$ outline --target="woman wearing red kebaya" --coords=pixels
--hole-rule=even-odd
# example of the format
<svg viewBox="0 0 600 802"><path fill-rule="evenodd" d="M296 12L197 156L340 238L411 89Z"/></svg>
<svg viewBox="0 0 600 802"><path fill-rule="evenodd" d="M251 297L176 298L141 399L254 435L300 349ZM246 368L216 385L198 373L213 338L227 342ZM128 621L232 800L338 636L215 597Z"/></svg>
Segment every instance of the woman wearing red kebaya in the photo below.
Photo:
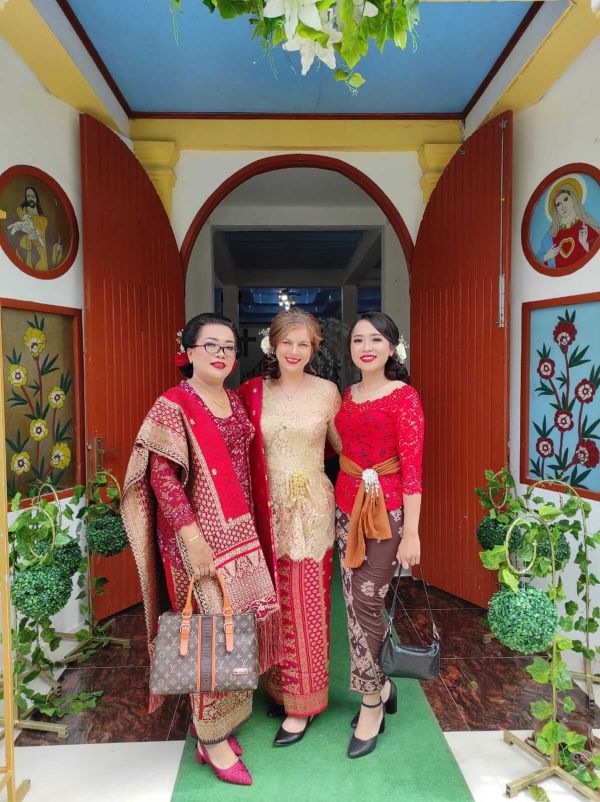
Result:
<svg viewBox="0 0 600 802"><path fill-rule="evenodd" d="M214 574L218 573L236 612L254 611L259 647L259 670L263 672L279 661L281 620L277 595L272 536L268 527L257 532L250 475L249 452L255 431L238 396L222 386L235 364L239 338L234 324L226 318L207 312L189 320L182 332L176 362L186 379L162 393L149 411L136 438L127 473L121 511L140 577L149 642L153 642L163 598L168 597L173 610L182 610L190 580L193 576L195 609L206 615L222 611L222 596ZM199 764L208 764L218 779L234 784L251 785L252 779L240 756L243 750L233 734L249 718L252 708L251 691L191 693L192 720L191 733L197 738L196 759ZM163 697L152 696L149 709L157 709Z"/></svg>
<svg viewBox="0 0 600 802"><path fill-rule="evenodd" d="M380 648L385 635L384 600L399 562L406 569L420 562L419 518L421 499L421 465L424 425L423 412L418 394L409 384L408 373L403 363L406 355L396 325L389 316L380 312L367 312L360 316L349 333L349 348L351 359L361 372L361 381L346 390L334 422L341 440L340 471L336 484L337 536L342 562L343 590L347 609L351 659L351 689L362 694L362 704L352 723L356 730L347 749L349 758L361 757L375 749L378 734L385 730L385 714L397 711L397 691L392 681L383 675L379 661Z"/></svg>

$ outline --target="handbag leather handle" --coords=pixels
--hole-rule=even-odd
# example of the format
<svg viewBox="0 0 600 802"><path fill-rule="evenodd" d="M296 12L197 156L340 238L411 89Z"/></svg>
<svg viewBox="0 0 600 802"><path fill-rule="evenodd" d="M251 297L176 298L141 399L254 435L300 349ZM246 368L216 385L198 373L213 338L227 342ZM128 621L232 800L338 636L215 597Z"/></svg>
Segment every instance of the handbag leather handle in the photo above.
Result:
<svg viewBox="0 0 600 802"><path fill-rule="evenodd" d="M193 576L189 584L184 607L181 614L180 637L180 655L183 656L187 655L189 644L189 639L193 607L192 602L192 596L195 579ZM219 585L223 598L223 608L225 640L227 653L233 651L234 641L233 610L230 599L222 579L218 572L215 572L215 577Z"/></svg>
<svg viewBox="0 0 600 802"><path fill-rule="evenodd" d="M439 640L439 634L435 623L425 580L421 564L419 563L419 569L427 603L432 630L434 640ZM393 622L396 606L396 602L399 601L403 610L408 618L408 614L405 607L397 593L397 585L394 585L393 590L393 598L391 608L389 613L388 630L391 634L393 627Z"/></svg>

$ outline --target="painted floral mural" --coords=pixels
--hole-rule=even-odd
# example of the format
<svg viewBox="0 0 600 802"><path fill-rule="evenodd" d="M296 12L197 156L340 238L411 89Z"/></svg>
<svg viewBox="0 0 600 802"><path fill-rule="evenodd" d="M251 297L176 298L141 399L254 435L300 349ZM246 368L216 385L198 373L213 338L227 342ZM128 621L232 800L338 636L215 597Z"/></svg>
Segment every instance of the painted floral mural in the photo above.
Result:
<svg viewBox="0 0 600 802"><path fill-rule="evenodd" d="M530 371L529 467L528 478L566 481L575 487L596 492L600 491L600 394L600 342L597 334L600 309L598 301L571 305L559 312L556 307L534 309L531 316Z"/></svg>
<svg viewBox="0 0 600 802"><path fill-rule="evenodd" d="M48 479L59 489L73 486L76 482L74 459L74 411L73 384L74 366L72 317L53 313L40 314L26 310L2 307L2 315L4 380L5 384L7 465L8 498L18 491L28 494L32 484Z"/></svg>

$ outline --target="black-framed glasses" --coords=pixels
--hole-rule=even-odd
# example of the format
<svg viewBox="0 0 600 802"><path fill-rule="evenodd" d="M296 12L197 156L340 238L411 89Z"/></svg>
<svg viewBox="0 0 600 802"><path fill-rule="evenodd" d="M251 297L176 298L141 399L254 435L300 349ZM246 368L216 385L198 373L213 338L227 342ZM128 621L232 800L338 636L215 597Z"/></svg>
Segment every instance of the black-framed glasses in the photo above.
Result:
<svg viewBox="0 0 600 802"><path fill-rule="evenodd" d="M210 355L217 355L222 351L223 355L227 357L233 357L236 355L237 349L235 345L221 345L215 342L208 342L204 343L198 344L190 347L193 348L201 347Z"/></svg>

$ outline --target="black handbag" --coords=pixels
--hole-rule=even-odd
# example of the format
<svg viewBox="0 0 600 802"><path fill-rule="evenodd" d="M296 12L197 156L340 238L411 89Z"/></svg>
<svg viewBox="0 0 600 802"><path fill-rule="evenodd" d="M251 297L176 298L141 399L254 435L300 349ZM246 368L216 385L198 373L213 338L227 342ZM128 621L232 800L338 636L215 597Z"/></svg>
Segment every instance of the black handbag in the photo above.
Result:
<svg viewBox="0 0 600 802"><path fill-rule="evenodd" d="M399 641L394 629L393 622L397 600L406 614L406 610L398 596L394 585L394 596L391 607L387 631L380 652L380 663L383 673L388 676L411 678L421 680L432 680L438 676L440 669L440 638L434 621L426 585L421 567L419 566L432 626L433 639L430 645L426 646L405 645Z"/></svg>

